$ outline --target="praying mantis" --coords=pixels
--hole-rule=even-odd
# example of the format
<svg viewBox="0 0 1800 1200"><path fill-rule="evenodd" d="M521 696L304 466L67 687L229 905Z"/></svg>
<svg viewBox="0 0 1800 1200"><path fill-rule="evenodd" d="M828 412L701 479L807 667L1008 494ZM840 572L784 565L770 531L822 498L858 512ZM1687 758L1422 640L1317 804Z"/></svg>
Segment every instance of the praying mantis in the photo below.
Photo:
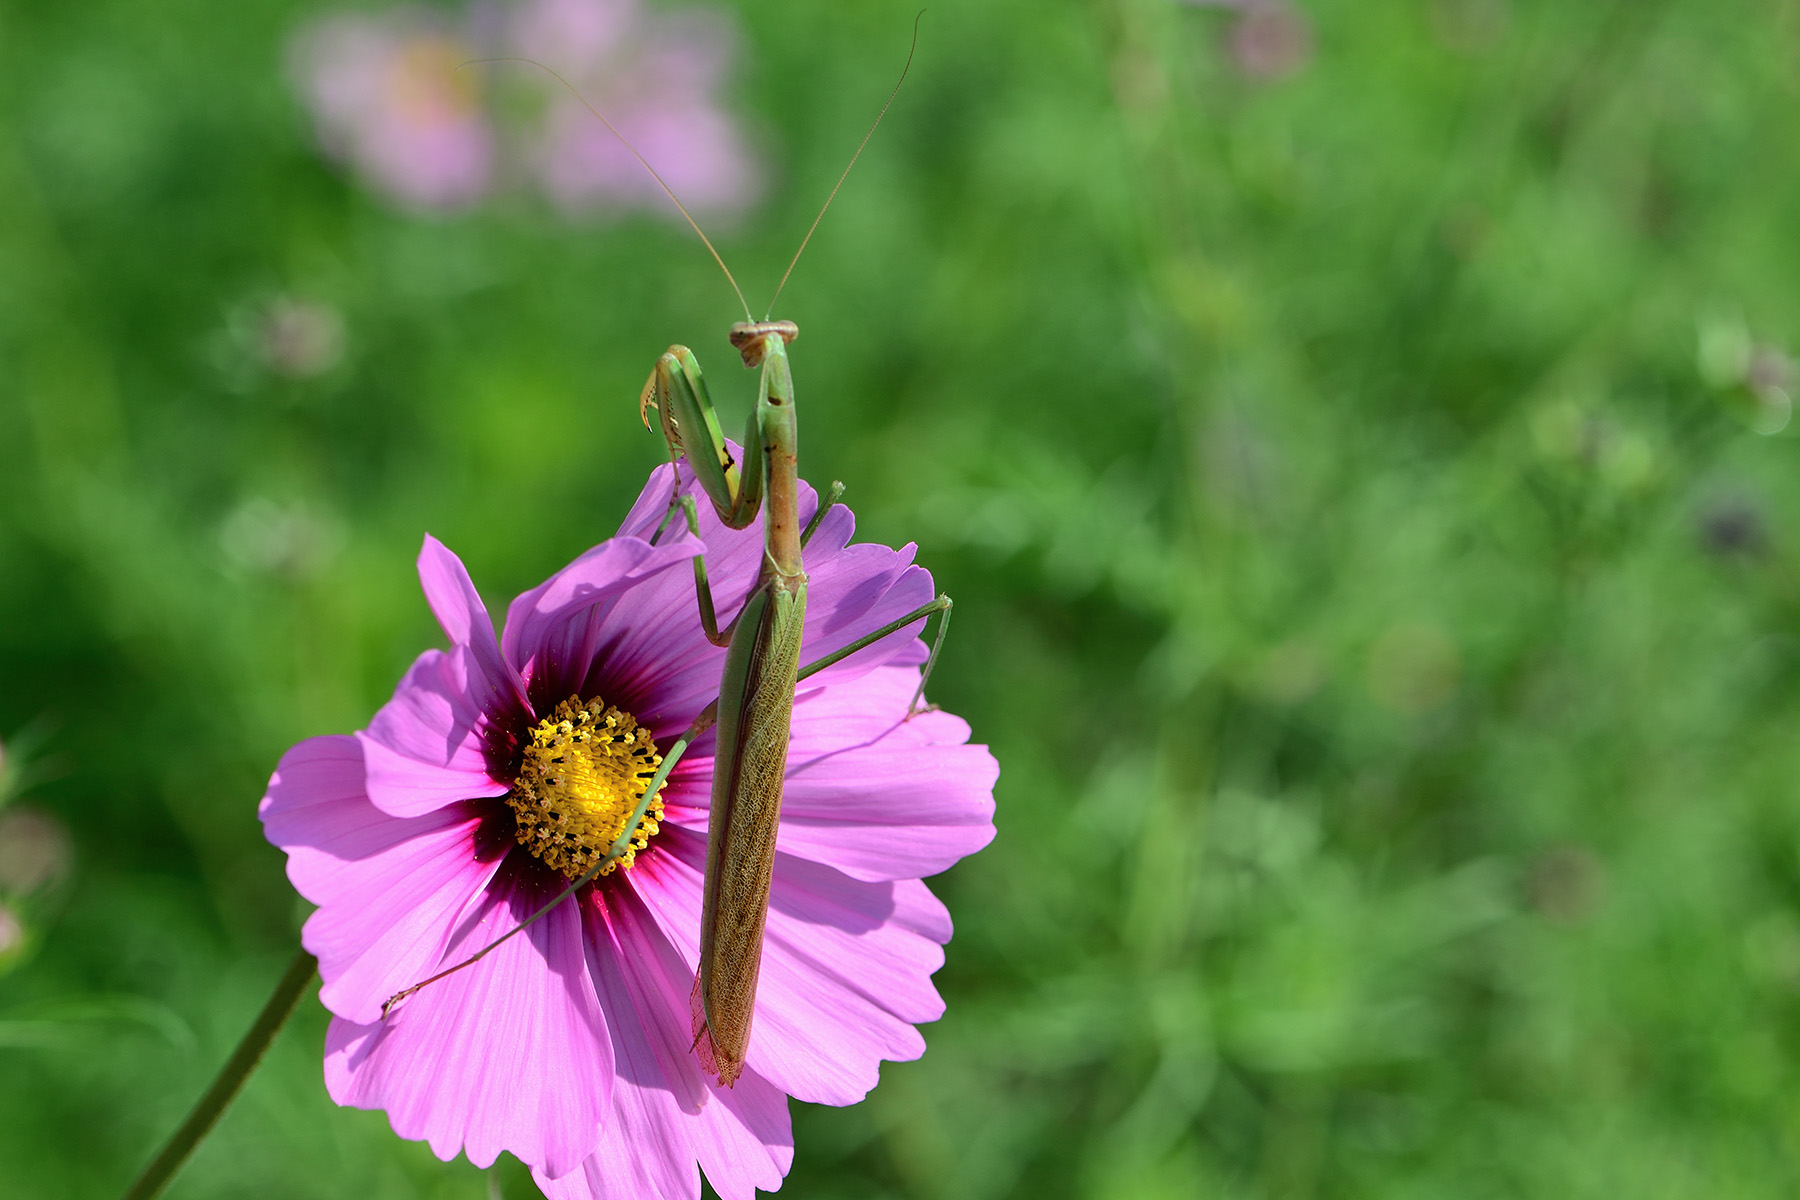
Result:
<svg viewBox="0 0 1800 1200"><path fill-rule="evenodd" d="M624 856L668 775L695 741L716 725L699 959L690 1002L693 1046L703 1068L726 1087L736 1083L748 1054L772 878L795 691L798 683L866 647L940 613L937 633L907 714L916 712L943 643L953 602L943 594L809 665L800 663L807 594L802 551L844 488L834 482L804 530L800 522L796 406L787 348L800 332L793 321L753 320L745 303L746 321L731 326L728 337L748 369L761 369L757 394L737 461L726 441L696 358L685 346L674 345L658 358L640 396L640 416L646 423L652 406L677 473L677 486L657 539L683 514L689 531L700 534L696 500L679 488L679 463L684 460L723 525L743 530L763 516L764 548L758 578L737 614L721 629L703 555L693 560L698 616L707 640L726 649L718 695L666 751L642 798L607 853L540 910L469 958L388 998L384 1018L407 995L475 962L549 912ZM817 226L905 80L904 71L809 229L776 289L777 299ZM604 116L589 106L673 200L744 302L742 292L709 239L661 177Z"/></svg>
<svg viewBox="0 0 1800 1200"><path fill-rule="evenodd" d="M728 335L747 369L761 369L757 399L743 440L744 462L733 461L696 359L685 346L674 345L658 359L640 397L640 417L653 405L672 458L685 458L721 522L742 530L764 511L764 552L758 579L735 618L721 631L702 556L694 560L696 595L703 630L711 643L728 647L715 713L718 727L710 806L699 963L691 1000L693 1047L705 1069L728 1087L739 1077L748 1052L771 883L794 696L798 681L936 612L944 615L909 713L916 707L942 644L952 603L945 594L804 668L799 665L808 586L801 552L844 488L835 481L805 530L800 529L796 407L787 349L800 333L794 322L764 320L733 324ZM795 255L795 263L861 152L860 144ZM684 508L689 531L699 535L694 499L678 494L669 512ZM865 145L894 99L892 93L861 144ZM777 300L792 267L775 290Z"/></svg>
<svg viewBox="0 0 1800 1200"><path fill-rule="evenodd" d="M719 629L703 557L694 559L697 602L704 633L713 644L727 647L716 711L717 733L710 808L699 965L691 1000L694 1046L704 1067L728 1087L740 1075L748 1049L771 883L794 696L798 682L857 651L936 613L944 614L913 705L917 704L942 642L952 602L943 595L812 664L799 665L808 584L801 552L830 506L841 496L842 484L834 484L805 530L800 529L795 404L786 348L799 334L792 321L766 321L734 324L729 333L747 368L762 369L757 400L744 438L744 464L734 463L692 352L676 345L659 358L642 396L641 412L654 404L672 456L685 457L722 523L743 529L764 511L764 552L758 580L730 625ZM671 501L684 510L690 531L699 532L692 495ZM695 448L682 431L705 430L706 443Z"/></svg>

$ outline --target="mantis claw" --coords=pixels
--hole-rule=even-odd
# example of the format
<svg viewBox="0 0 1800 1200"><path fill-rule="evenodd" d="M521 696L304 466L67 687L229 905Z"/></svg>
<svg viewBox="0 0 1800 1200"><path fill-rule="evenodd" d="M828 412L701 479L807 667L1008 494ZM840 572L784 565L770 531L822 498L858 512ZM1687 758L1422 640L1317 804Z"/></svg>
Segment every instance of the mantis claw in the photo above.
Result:
<svg viewBox="0 0 1800 1200"><path fill-rule="evenodd" d="M640 394L640 418L646 430L651 429L648 418L648 412L650 408L657 407L660 415L660 407L655 398L657 379L657 372L653 369Z"/></svg>

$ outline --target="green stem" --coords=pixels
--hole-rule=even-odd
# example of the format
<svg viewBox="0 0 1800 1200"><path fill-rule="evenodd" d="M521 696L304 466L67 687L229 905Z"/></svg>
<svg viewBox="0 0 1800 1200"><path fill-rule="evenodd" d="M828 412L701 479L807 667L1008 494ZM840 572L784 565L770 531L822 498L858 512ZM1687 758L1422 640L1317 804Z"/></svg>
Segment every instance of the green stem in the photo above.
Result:
<svg viewBox="0 0 1800 1200"><path fill-rule="evenodd" d="M124 1196L124 1200L149 1200L163 1190L199 1142L208 1134L290 1016L316 972L315 960L303 950L298 951L256 1020L203 1097Z"/></svg>

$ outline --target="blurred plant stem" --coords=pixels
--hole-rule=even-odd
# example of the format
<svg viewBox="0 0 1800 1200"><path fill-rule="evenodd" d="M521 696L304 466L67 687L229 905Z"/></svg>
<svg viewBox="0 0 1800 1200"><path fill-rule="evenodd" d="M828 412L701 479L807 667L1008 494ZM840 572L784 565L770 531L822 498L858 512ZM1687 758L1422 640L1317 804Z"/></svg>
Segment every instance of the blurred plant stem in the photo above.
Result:
<svg viewBox="0 0 1800 1200"><path fill-rule="evenodd" d="M303 948L296 953L258 1017L214 1081L186 1119L124 1195L124 1200L147 1200L161 1193L201 1140L210 1132L297 1006L300 997L316 974L316 962Z"/></svg>

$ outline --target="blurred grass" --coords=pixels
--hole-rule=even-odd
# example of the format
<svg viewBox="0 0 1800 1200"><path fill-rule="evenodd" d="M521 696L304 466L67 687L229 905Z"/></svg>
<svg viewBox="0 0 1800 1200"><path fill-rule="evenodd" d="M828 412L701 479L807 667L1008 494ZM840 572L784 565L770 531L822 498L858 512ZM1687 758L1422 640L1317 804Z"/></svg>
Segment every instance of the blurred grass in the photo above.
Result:
<svg viewBox="0 0 1800 1200"><path fill-rule="evenodd" d="M1763 2L1407 0L1308 6L1314 54L1291 78L1247 79L1223 50L1233 14L1152 0L971 0L927 14L914 74L788 289L810 479L844 478L866 538L916 542L959 612L935 694L1001 758L999 840L934 884L958 920L929 1051L852 1110L796 1109L795 1196L1787 1197L1800 1188L1800 668L1796 440L1773 425L1733 346L1780 366L1800 327L1800 7ZM362 725L434 630L411 574L421 532L443 537L499 603L611 531L659 452L632 407L653 355L681 339L722 372L732 297L684 232L649 218L571 228L521 199L449 219L396 216L320 163L280 71L282 40L308 8L104 1L0 7L0 732L48 720L50 779L25 798L73 830L75 874L0 990L0 1193L70 1197L115 1195L202 1088L275 979L302 913L254 819L254 801L286 744ZM767 291L900 65L912 5L784 0L751 8L735 103L758 131L776 183L761 210L719 240L753 299ZM324 1014L310 1002L171 1196L482 1196L480 1175L390 1136L383 1115L333 1109L318 1079ZM241 331L278 295L325 303L343 314L346 358L320 378L284 380L258 364Z"/></svg>

